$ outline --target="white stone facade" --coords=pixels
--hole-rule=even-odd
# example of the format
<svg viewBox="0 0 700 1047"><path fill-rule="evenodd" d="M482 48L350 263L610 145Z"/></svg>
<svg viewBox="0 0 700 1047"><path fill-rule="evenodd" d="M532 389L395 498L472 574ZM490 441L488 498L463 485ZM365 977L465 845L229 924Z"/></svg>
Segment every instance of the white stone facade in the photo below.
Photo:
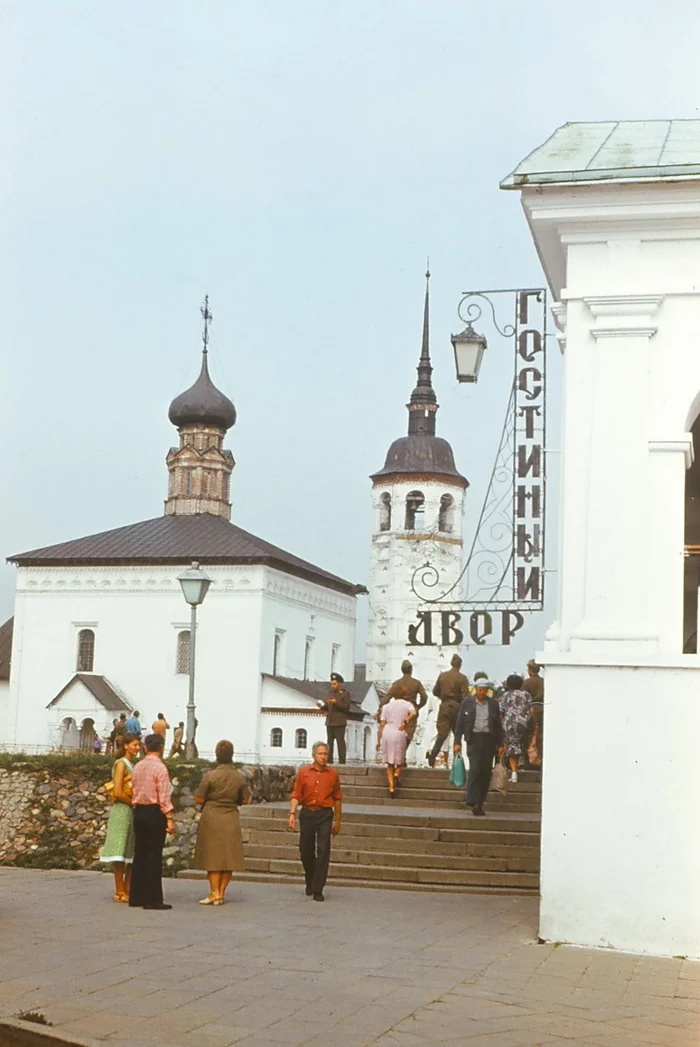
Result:
<svg viewBox="0 0 700 1047"><path fill-rule="evenodd" d="M693 457L692 427L700 408L700 181L683 179L636 182L621 175L580 185L542 185L522 190L523 205L557 303L554 311L565 353L563 446L558 620L549 631L541 660L546 666L545 740L543 801L541 936L546 939L673 955L700 957L700 840L692 825L700 802L700 781L692 765L693 742L700 732L700 657L683 653L683 611L685 472Z"/></svg>
<svg viewBox="0 0 700 1047"><path fill-rule="evenodd" d="M90 628L95 636L93 672L104 676L130 707L139 709L145 729L162 711L172 726L185 719L189 675L177 671L178 634L189 629L189 612L176 577L183 566L25 567L18 568L10 691L0 726L0 745L12 748L51 748L57 744L57 712L46 708L76 673L78 633ZM350 680L354 672L355 598L262 565L206 566L213 583L198 613L196 703L199 722L197 741L201 754L210 754L219 738L229 737L239 758L254 763L262 758L262 672L301 678L327 679L332 666ZM94 698L85 697L83 717L94 717ZM116 713L106 713L109 729Z"/></svg>
<svg viewBox="0 0 700 1047"><path fill-rule="evenodd" d="M418 476L374 483L372 493L373 530L369 584L369 611L367 653L367 677L385 687L401 675L401 662L407 658L413 663L415 677L421 680L431 698L429 704L421 711L414 743L409 750L409 762L422 763L434 740L438 701L432 698L432 689L439 673L449 668L451 655L461 649L453 643L443 644L441 634L435 646L411 646L408 642L408 626L415 623L419 599L411 588L414 572L428 562L439 571L435 593L442 593L458 581L462 570L465 487L436 477ZM424 509L419 528L406 529L406 505L408 496L418 491L424 496ZM449 513L445 516L442 500L445 496L453 500ZM391 501L390 527L385 530L380 529L387 524L387 495Z"/></svg>

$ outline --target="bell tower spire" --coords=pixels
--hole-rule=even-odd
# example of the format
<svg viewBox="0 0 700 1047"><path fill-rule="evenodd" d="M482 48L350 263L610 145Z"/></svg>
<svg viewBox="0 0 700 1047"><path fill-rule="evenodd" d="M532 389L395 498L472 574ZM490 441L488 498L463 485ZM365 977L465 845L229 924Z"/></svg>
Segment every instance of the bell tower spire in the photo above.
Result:
<svg viewBox="0 0 700 1047"><path fill-rule="evenodd" d="M436 395L432 385L432 367L430 357L430 310L429 289L430 271L428 266L425 276L426 281L421 352L417 369L418 379L407 406L409 414L408 423L408 435L424 434L435 435L438 405Z"/></svg>

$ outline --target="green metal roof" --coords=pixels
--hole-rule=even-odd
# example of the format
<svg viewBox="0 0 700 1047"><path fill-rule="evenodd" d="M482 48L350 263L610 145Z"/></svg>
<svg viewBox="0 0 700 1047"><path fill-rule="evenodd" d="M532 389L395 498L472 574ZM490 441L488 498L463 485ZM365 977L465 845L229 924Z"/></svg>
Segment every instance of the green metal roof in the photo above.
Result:
<svg viewBox="0 0 700 1047"><path fill-rule="evenodd" d="M502 189L519 189L529 185L564 185L607 181L626 182L642 180L678 179L683 180L700 179L700 120L675 120L625 121L568 123L557 129L545 142L530 153L500 184Z"/></svg>

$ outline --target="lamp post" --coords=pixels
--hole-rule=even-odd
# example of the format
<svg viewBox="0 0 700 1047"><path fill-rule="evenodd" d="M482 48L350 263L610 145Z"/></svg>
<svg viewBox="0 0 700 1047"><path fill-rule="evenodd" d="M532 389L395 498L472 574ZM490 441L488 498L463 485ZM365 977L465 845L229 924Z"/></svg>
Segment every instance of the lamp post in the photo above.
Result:
<svg viewBox="0 0 700 1047"><path fill-rule="evenodd" d="M190 568L178 576L184 597L191 609L190 639L189 648L189 695L187 707L187 718L185 752L185 759L193 759L195 755L195 706L194 699L195 677L196 621L197 608L203 601L211 584L212 580L200 567L198 562L194 561Z"/></svg>

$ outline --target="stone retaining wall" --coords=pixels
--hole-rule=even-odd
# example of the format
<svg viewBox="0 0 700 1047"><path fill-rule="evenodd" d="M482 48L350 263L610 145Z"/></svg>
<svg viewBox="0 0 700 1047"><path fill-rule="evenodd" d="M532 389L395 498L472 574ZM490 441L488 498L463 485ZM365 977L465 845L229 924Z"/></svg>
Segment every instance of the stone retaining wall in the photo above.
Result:
<svg viewBox="0 0 700 1047"><path fill-rule="evenodd" d="M106 758L80 759L41 757L23 758L16 756L0 765L0 864L42 868L83 869L97 865L111 802L103 787L111 773L111 760ZM166 872L174 873L190 865L199 815L194 799L197 786L209 765L186 765L174 763L169 765L173 787L176 833L167 840L164 855ZM247 766L239 768L250 782L253 802L272 802L286 799L290 793L296 771L294 767Z"/></svg>

